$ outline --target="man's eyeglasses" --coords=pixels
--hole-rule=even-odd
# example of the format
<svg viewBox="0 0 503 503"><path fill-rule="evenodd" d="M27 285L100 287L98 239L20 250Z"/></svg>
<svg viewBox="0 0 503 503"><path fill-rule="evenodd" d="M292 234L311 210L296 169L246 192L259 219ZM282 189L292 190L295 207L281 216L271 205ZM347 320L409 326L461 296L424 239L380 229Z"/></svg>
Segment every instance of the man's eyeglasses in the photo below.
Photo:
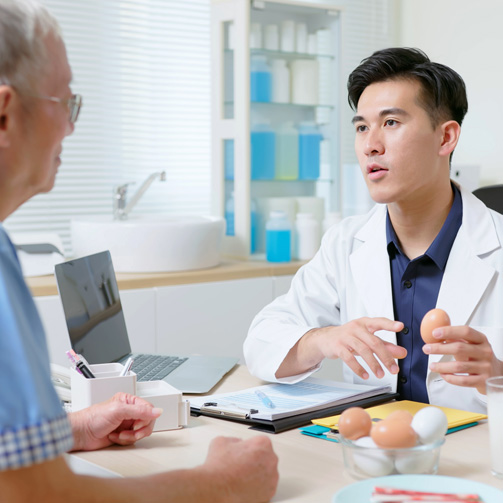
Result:
<svg viewBox="0 0 503 503"><path fill-rule="evenodd" d="M56 103L60 103L67 106L69 111L69 121L73 124L77 121L82 104L83 100L81 94L73 94L70 98L64 99L48 96L32 96L36 98L48 100Z"/></svg>

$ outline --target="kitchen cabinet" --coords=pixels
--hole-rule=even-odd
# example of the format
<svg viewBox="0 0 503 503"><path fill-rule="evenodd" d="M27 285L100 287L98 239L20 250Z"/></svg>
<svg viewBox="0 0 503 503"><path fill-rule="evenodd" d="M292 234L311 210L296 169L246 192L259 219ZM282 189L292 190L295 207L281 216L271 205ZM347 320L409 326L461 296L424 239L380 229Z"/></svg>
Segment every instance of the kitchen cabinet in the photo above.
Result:
<svg viewBox="0 0 503 503"><path fill-rule="evenodd" d="M277 209L276 204L287 204L290 220L295 218L295 206L311 197L322 198L316 201L316 217L321 221L325 212L340 211L340 57L341 9L333 5L286 0L213 0L211 5L212 23L212 195L213 213L226 217L227 229L224 246L228 256L247 258L254 255L262 258L265 248L265 224L270 209Z"/></svg>
<svg viewBox="0 0 503 503"><path fill-rule="evenodd" d="M259 311L273 300L273 277L246 279L189 285L170 286L157 289L157 330L158 352L172 354L197 354L231 356L239 357L243 363L242 346L252 320Z"/></svg>

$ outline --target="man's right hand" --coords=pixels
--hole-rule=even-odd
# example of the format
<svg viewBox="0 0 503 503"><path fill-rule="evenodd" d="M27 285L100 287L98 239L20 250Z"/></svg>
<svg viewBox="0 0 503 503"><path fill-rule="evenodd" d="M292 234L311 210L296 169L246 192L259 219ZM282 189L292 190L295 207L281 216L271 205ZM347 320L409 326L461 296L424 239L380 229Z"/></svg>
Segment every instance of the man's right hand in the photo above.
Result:
<svg viewBox="0 0 503 503"><path fill-rule="evenodd" d="M278 459L273 450L270 439L264 436L259 436L246 440L241 440L237 438L217 437L211 442L206 461L200 469L209 475L210 480L220 481L221 485L217 482L218 489L217 500L222 503L246 502L255 503L267 502L275 495L279 477L277 467Z"/></svg>
<svg viewBox="0 0 503 503"><path fill-rule="evenodd" d="M361 379L369 379L368 373L355 357L358 356L362 357L377 378L382 378L385 374L380 362L393 374L397 374L400 370L394 359L404 359L407 353L406 349L383 340L374 334L381 330L396 332L403 330L403 323L384 318L374 318L364 317L349 322L340 326L332 326L309 330L291 350L276 373L276 377L280 378L300 374L317 365L325 358L334 359L341 358Z"/></svg>

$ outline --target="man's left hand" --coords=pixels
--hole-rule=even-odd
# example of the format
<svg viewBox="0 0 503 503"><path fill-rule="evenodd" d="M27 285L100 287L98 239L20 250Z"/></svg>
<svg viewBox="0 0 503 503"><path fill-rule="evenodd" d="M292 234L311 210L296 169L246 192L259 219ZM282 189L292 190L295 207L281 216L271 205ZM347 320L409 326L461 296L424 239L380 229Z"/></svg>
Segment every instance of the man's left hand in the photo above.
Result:
<svg viewBox="0 0 503 503"><path fill-rule="evenodd" d="M424 344L423 351L428 354L452 355L455 360L448 362L439 362L430 364L430 370L439 373L446 382L460 386L469 387L474 387L481 393L486 394L485 383L487 378L497 375L503 375L503 363L497 359L488 340L485 335L467 326L447 326L433 330L433 336L438 339L439 343Z"/></svg>
<svg viewBox="0 0 503 503"><path fill-rule="evenodd" d="M118 393L109 400L74 413L70 413L69 417L74 435L75 442L73 450L97 450L114 444L125 445L130 445L143 438L149 436L152 432L156 418L161 415L162 409L155 408L148 402L136 396L125 393Z"/></svg>

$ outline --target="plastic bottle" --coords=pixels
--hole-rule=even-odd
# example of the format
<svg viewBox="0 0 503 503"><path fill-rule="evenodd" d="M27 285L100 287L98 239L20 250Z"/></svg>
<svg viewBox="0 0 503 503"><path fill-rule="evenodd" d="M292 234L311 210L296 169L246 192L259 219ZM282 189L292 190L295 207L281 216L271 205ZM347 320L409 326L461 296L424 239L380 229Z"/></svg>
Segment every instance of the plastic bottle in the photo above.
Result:
<svg viewBox="0 0 503 503"><path fill-rule="evenodd" d="M291 20L284 20L281 24L280 49L284 52L293 52L295 49L295 21Z"/></svg>
<svg viewBox="0 0 503 503"><path fill-rule="evenodd" d="M261 55L252 55L250 66L251 71L250 82L250 98L252 102L271 102L272 84L272 80L271 71L265 56Z"/></svg>
<svg viewBox="0 0 503 503"><path fill-rule="evenodd" d="M299 125L299 179L304 180L315 180L319 178L320 170L320 145L322 138L322 136L317 126L312 122L304 122Z"/></svg>
<svg viewBox="0 0 503 503"><path fill-rule="evenodd" d="M309 213L298 213L296 217L295 228L295 257L300 260L309 260L314 257L320 246L321 236L320 224L313 214Z"/></svg>
<svg viewBox="0 0 503 503"><path fill-rule="evenodd" d="M268 50L277 51L279 50L279 30L278 25L274 24L266 25L265 29L264 44L264 48Z"/></svg>
<svg viewBox="0 0 503 503"><path fill-rule="evenodd" d="M257 207L255 202L252 198L251 202L250 225L250 253L256 253L257 237L257 230L258 220Z"/></svg>
<svg viewBox="0 0 503 503"><path fill-rule="evenodd" d="M234 139L228 139L224 141L224 170L225 180L234 180Z"/></svg>
<svg viewBox="0 0 503 503"><path fill-rule="evenodd" d="M297 53L307 53L307 27L305 23L297 23L296 28L295 44Z"/></svg>
<svg viewBox="0 0 503 503"><path fill-rule="evenodd" d="M276 139L276 161L275 178L279 180L294 180L298 179L299 173L299 167L298 163L299 159L299 141L298 132L292 122L285 122L277 132Z"/></svg>
<svg viewBox="0 0 503 503"><path fill-rule="evenodd" d="M261 49L262 47L262 27L260 23L252 23L250 27L250 48L253 49Z"/></svg>
<svg viewBox="0 0 503 503"><path fill-rule="evenodd" d="M234 221L234 214L235 216L234 207L234 192L232 192L231 196L226 202L225 209L226 231L226 236L235 236Z"/></svg>
<svg viewBox="0 0 503 503"><path fill-rule="evenodd" d="M285 212L281 211L270 211L270 217L266 224L266 259L270 262L289 262L291 259L291 228L290 223Z"/></svg>
<svg viewBox="0 0 503 503"><path fill-rule="evenodd" d="M317 60L299 59L293 61L290 63L291 75L291 99L292 103L306 105L318 105L319 101L319 65Z"/></svg>
<svg viewBox="0 0 503 503"><path fill-rule="evenodd" d="M290 71L284 59L275 59L272 64L272 101L276 103L290 103Z"/></svg>
<svg viewBox="0 0 503 503"><path fill-rule="evenodd" d="M269 180L274 179L275 169L275 134L271 127L266 122L252 126L251 133L251 178L254 180Z"/></svg>

